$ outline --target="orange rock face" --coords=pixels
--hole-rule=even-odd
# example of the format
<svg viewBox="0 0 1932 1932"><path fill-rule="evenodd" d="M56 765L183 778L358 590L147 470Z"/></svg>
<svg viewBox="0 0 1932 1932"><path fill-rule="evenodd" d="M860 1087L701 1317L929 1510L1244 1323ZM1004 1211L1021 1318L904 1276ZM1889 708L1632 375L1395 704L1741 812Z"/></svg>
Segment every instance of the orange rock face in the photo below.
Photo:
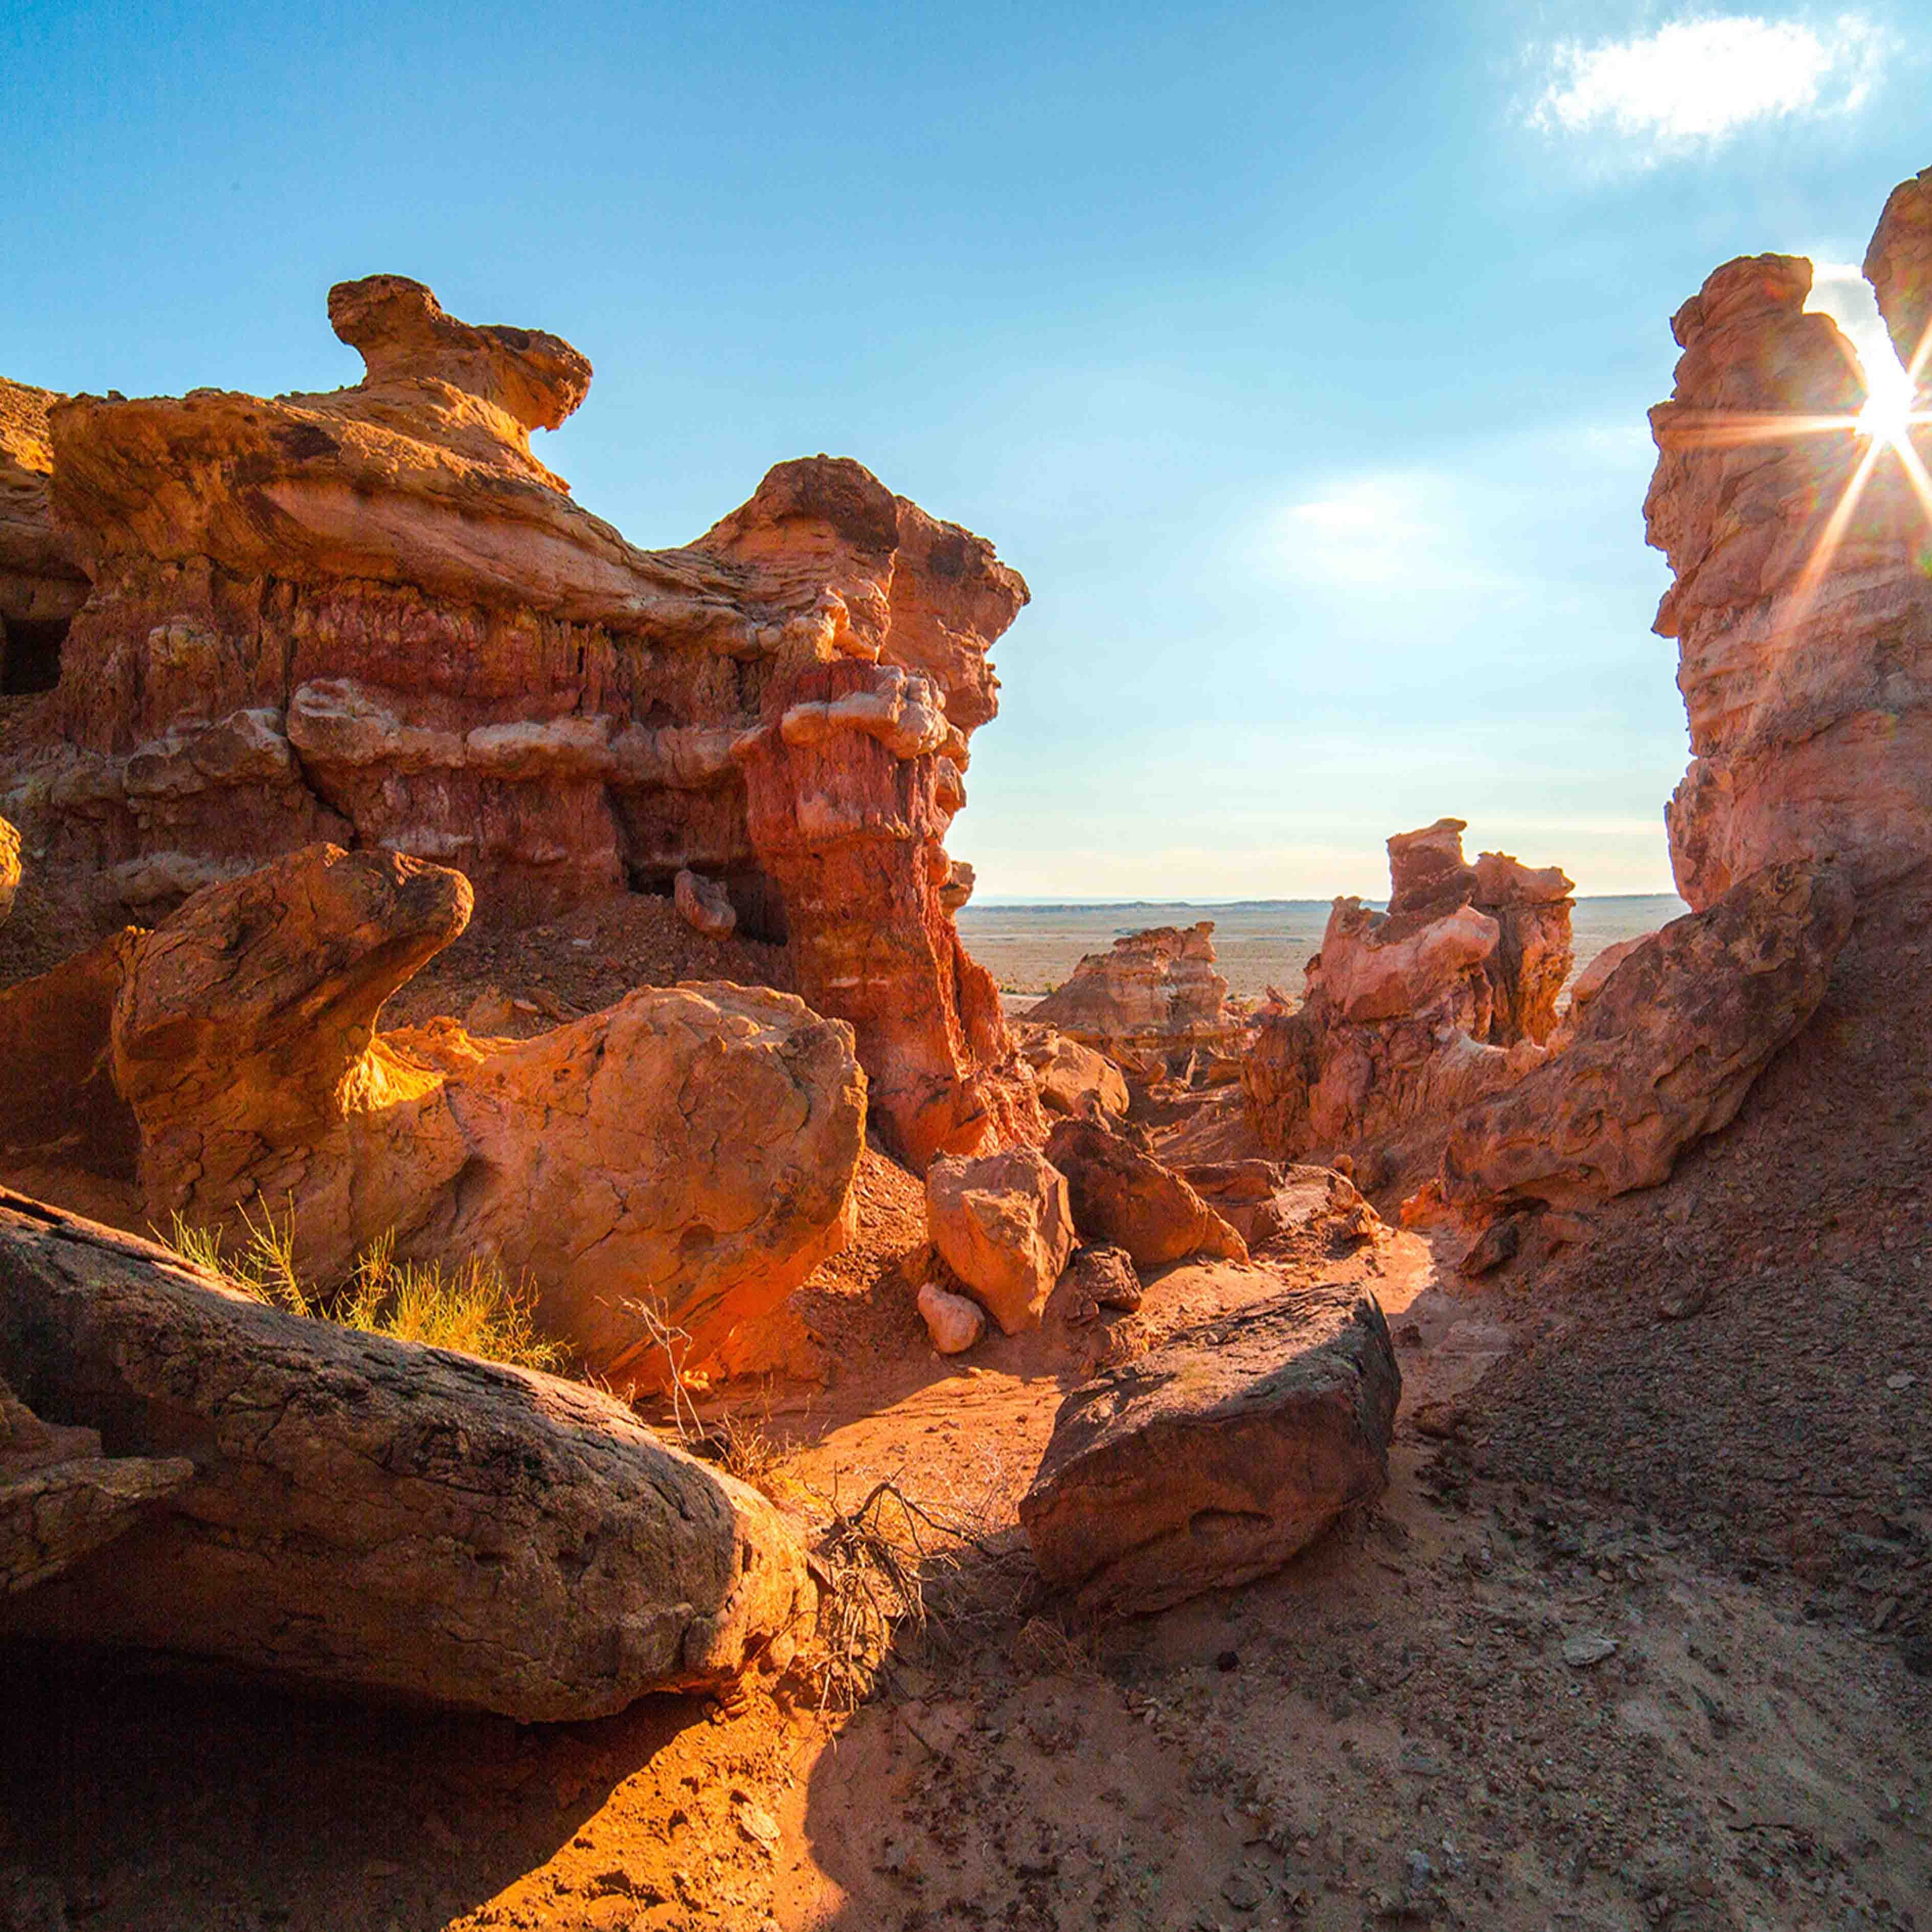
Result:
<svg viewBox="0 0 1932 1932"><path fill-rule="evenodd" d="M14 692L38 688L52 682L58 637L88 595L88 581L65 538L54 528L49 496L53 460L47 422L49 406L62 399L52 392L0 379L0 689Z"/></svg>
<svg viewBox="0 0 1932 1932"><path fill-rule="evenodd" d="M747 503L686 549L646 552L579 506L530 450L530 431L562 422L588 392L590 364L566 342L538 332L458 322L418 283L380 275L332 290L330 320L368 365L362 383L325 395L53 399L42 408L55 523L94 588L64 639L60 686L13 786L56 874L94 879L110 899L165 911L187 892L315 841L398 850L461 869L486 922L529 920L626 887L668 893L686 869L718 884L744 933L790 942L801 994L859 1032L880 1131L910 1160L1042 1131L988 981L961 950L950 916L962 890L943 842L964 796L968 734L998 709L988 648L1027 602L1026 586L983 541L893 495L856 462L819 458L778 465Z"/></svg>
<svg viewBox="0 0 1932 1932"><path fill-rule="evenodd" d="M1693 759L1666 811L1678 890L1695 908L1711 906L1737 880L1772 861L1834 857L1856 886L1897 876L1932 850L1932 584L1920 562L1932 532L1899 452L1853 427L1866 392L1851 348L1826 316L1804 313L1812 268L1802 258L1767 255L1736 260L1717 270L1672 320L1682 355L1672 398L1650 412L1659 458L1646 506L1649 541L1667 555L1676 580L1660 607L1655 628L1677 641ZM1932 184L1923 176L1903 184L1888 200L1864 264L1903 358L1909 360L1932 313ZM1922 459L1932 452L1932 436L1920 428L1910 437Z"/></svg>

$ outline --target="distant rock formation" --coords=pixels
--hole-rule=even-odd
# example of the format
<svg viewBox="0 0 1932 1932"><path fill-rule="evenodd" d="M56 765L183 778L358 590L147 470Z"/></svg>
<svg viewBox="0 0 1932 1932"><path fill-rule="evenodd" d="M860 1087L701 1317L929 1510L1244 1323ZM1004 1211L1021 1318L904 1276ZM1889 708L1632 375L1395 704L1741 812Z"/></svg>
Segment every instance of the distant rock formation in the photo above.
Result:
<svg viewBox="0 0 1932 1932"><path fill-rule="evenodd" d="M1730 1123L1772 1054L1800 1030L1824 998L1833 964L1851 929L1855 903L1850 886L1832 871L1789 864L1768 867L1736 885L1712 908L1679 919L1629 947L1588 999L1563 1049L1510 1088L1469 1107L1452 1126L1442 1162L1442 1185L1448 1199L1465 1208L1534 1201L1575 1207L1666 1180L1684 1148Z"/></svg>
<svg viewBox="0 0 1932 1932"><path fill-rule="evenodd" d="M588 393L590 364L558 337L452 319L422 284L386 274L334 288L329 318L368 368L353 388L272 399L205 390L177 399L61 398L8 387L0 492L0 600L28 598L64 631L61 679L6 791L60 875L123 904L165 910L189 891L316 841L398 850L462 869L488 923L527 920L625 887L668 893L686 869L718 884L749 937L790 941L797 989L816 1010L851 1023L870 1073L876 1126L910 1162L1043 1131L1028 1084L1015 1068L994 986L962 949L950 914L970 884L943 843L964 798L968 735L998 709L988 649L1028 600L1026 585L983 541L893 495L856 462L821 457L778 465L750 501L684 550L644 551L578 506L530 450L530 431L561 424Z"/></svg>
<svg viewBox="0 0 1932 1932"><path fill-rule="evenodd" d="M1556 1001L1571 964L1571 883L1558 868L1534 871L1506 854L1486 852L1472 866L1462 855L1462 820L1450 818L1388 840L1392 890L1388 913L1378 913L1354 897L1335 901L1320 952L1306 963L1305 1000L1294 1012L1264 1012L1241 1064L1248 1118L1265 1147L1279 1156L1394 1140L1421 1124L1439 1126L1475 1097L1510 1083L1538 1062L1556 1022Z"/></svg>
<svg viewBox="0 0 1932 1932"><path fill-rule="evenodd" d="M232 1229L265 1214L292 1232L299 1264L324 1282L340 1279L360 1248L392 1234L398 1256L452 1263L484 1256L533 1284L537 1322L618 1388L660 1385L672 1365L634 1301L652 1304L664 1325L684 1331L680 1365L702 1372L736 1328L771 1311L817 1263L845 1244L865 1120L864 1084L845 1025L820 1019L792 995L720 984L636 990L611 1008L523 1042L473 1040L454 1022L378 1034L374 1023L383 999L463 929L470 894L460 874L398 855L317 846L197 896L134 947L112 1018L115 1080L139 1122L140 1176L152 1219Z"/></svg>
<svg viewBox="0 0 1932 1932"><path fill-rule="evenodd" d="M1028 1021L1052 1025L1076 1042L1097 1049L1144 1078L1176 1066L1196 1049L1220 1048L1228 1037L1230 1024L1224 1011L1228 983L1214 969L1214 922L1202 921L1190 928L1154 928L1121 937L1108 952L1084 956L1065 984L1028 1010Z"/></svg>
<svg viewBox="0 0 1932 1932"><path fill-rule="evenodd" d="M1677 888L1694 908L1712 907L1738 881L1772 861L1834 858L1855 889L1898 875L1932 852L1932 581L1924 566L1932 518L1916 496L1902 454L1854 427L1867 393L1850 346L1828 316L1804 312L1813 269L1803 258L1762 254L1718 268L1671 321L1682 356L1671 398L1650 412L1659 456L1645 508L1650 542L1665 552L1676 580L1662 601L1654 628L1677 641L1693 758L1666 812ZM1932 312L1932 170L1897 188L1887 203L1864 265L1904 362L1916 354ZM1922 459L1932 453L1932 432L1921 426L1908 439Z"/></svg>

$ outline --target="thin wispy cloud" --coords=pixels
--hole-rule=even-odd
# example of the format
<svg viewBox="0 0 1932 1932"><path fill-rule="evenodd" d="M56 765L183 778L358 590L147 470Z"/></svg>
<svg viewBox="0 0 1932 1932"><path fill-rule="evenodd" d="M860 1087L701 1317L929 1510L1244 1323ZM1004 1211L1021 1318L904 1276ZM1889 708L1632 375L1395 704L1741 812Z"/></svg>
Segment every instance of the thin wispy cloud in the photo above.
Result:
<svg viewBox="0 0 1932 1932"><path fill-rule="evenodd" d="M1553 137L1609 138L1640 166L1718 147L1754 127L1853 115L1870 99L1894 41L1886 30L1864 15L1848 12L1820 23L1742 14L1681 18L1644 35L1587 44L1572 40L1540 50L1534 56L1544 85L1526 113L1528 124Z"/></svg>

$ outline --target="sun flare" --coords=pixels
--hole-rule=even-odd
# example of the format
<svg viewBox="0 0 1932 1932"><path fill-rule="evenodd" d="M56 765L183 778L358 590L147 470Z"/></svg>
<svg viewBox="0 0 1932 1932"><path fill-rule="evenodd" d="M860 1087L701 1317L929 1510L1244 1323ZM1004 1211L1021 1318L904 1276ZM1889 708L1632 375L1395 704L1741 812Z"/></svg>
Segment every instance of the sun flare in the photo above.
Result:
<svg viewBox="0 0 1932 1932"><path fill-rule="evenodd" d="M1866 400L1857 415L1857 432L1876 443L1897 447L1904 442L1912 422L1912 386L1901 369L1896 380L1874 379Z"/></svg>

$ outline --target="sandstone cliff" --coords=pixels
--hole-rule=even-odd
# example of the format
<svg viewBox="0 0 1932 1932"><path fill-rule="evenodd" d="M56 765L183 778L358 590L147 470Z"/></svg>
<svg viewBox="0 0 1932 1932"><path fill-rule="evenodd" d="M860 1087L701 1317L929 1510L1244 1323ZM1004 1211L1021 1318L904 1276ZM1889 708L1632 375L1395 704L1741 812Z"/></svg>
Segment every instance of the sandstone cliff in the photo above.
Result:
<svg viewBox="0 0 1932 1932"><path fill-rule="evenodd" d="M968 734L998 708L988 649L1027 602L1026 585L983 541L893 495L854 461L820 458L778 465L748 502L684 550L643 551L579 506L530 451L530 431L560 424L588 393L590 362L556 336L456 321L420 284L378 275L331 291L330 320L368 366L352 388L272 399L211 391L163 399L40 398L46 436L26 460L72 559L61 582L94 588L64 638L60 684L5 794L47 853L50 877L85 878L118 904L164 910L190 890L315 841L398 850L462 869L487 922L520 921L625 887L670 893L681 872L722 886L743 932L791 944L800 994L858 1034L880 1128L912 1162L1041 1128L1028 1083L1016 1073L993 984L961 950L949 909L958 890L944 839L964 800Z"/></svg>

